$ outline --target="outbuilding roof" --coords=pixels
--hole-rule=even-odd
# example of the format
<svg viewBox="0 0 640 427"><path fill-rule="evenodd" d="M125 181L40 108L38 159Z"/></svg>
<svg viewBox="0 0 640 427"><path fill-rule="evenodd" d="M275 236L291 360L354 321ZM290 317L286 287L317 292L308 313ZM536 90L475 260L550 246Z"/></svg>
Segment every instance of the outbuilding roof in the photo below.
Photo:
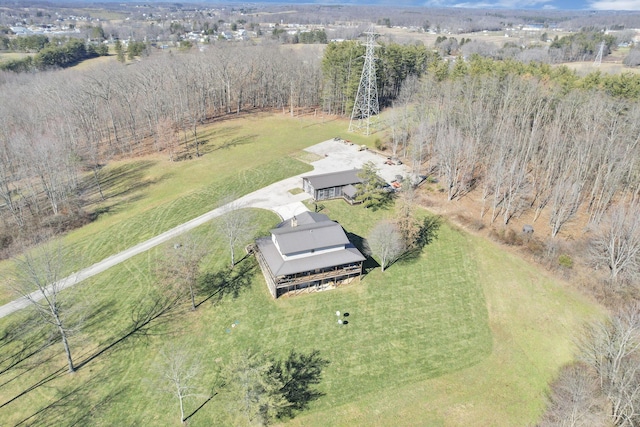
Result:
<svg viewBox="0 0 640 427"><path fill-rule="evenodd" d="M361 183L362 179L358 175L361 171L361 169L353 169L349 170L306 176L302 176L303 180L307 180L316 190L319 189L335 187Z"/></svg>
<svg viewBox="0 0 640 427"><path fill-rule="evenodd" d="M357 194L358 191L356 187L350 184L343 188L343 194L348 197L354 199Z"/></svg>

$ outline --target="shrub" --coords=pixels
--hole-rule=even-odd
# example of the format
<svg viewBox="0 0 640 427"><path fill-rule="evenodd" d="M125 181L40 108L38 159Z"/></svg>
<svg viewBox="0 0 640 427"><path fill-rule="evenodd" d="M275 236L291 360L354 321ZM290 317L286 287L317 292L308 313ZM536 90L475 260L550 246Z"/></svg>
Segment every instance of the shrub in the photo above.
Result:
<svg viewBox="0 0 640 427"><path fill-rule="evenodd" d="M558 258L558 264L562 267L569 269L573 268L573 261L571 257L569 255L565 254L561 254Z"/></svg>
<svg viewBox="0 0 640 427"><path fill-rule="evenodd" d="M525 245L528 251L533 255L539 260L543 260L544 256L545 248L544 244L539 240L534 238L530 238L526 240Z"/></svg>
<svg viewBox="0 0 640 427"><path fill-rule="evenodd" d="M523 244L522 238L511 228L503 228L497 231L494 229L491 230L490 235L493 238L505 244L513 246L519 246Z"/></svg>

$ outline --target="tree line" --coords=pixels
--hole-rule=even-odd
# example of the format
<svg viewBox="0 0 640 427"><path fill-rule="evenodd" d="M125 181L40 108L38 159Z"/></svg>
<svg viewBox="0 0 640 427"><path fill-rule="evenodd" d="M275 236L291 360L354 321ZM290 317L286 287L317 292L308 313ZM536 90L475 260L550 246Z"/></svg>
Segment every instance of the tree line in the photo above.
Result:
<svg viewBox="0 0 640 427"><path fill-rule="evenodd" d="M320 81L319 68L313 57L303 58L284 53L277 47L234 47L216 46L203 53L162 55L127 67L117 63L86 71L62 71L33 74L4 74L0 77L4 99L22 99L30 102L3 102L0 106L0 191L3 202L2 221L6 229L22 229L35 222L42 225L46 218L75 211L82 206L86 192L79 172L84 169L92 173L94 190L102 195L101 168L114 156L129 156L142 146L149 146L176 161L179 148L196 157L200 152L199 126L212 118L255 108L274 108L287 110L319 105Z"/></svg>
<svg viewBox="0 0 640 427"><path fill-rule="evenodd" d="M47 38L43 36L47 41L44 43L38 43L35 50L38 52L33 56L27 56L23 58L4 61L0 63L0 70L4 71L23 72L27 72L37 70L46 70L56 68L65 68L76 64L81 61L95 57L108 55L108 49L106 45L102 44L88 44L78 39L71 39L60 45L49 43ZM18 38L15 40L20 40L23 38ZM29 47L24 49L31 50Z"/></svg>
<svg viewBox="0 0 640 427"><path fill-rule="evenodd" d="M388 120L391 153L409 159L415 174L432 176L449 201L457 200L471 193L480 201L476 215L492 223L507 224L516 217L529 213L535 222L546 221L536 227L554 238L581 212L587 220L584 238L589 239L592 250L584 255L588 262L608 272L608 279L615 283L631 283L640 274L638 246L640 235L636 230L640 184L638 174L640 109L637 103L607 95L601 91L577 89L566 92L565 88L531 76L507 75L500 77L481 74L440 81L434 76L407 82Z"/></svg>
<svg viewBox="0 0 640 427"><path fill-rule="evenodd" d="M378 88L382 104L394 106L388 118L388 144L393 154L410 160L417 174L434 174L451 201L475 190L482 198L479 215L506 224L514 217L533 211L535 218L545 217L550 236L555 236L582 210L587 211L589 228L595 230L612 221L612 211L637 197L639 183L636 175L638 106L632 101L640 88L639 78L595 74L580 78L566 68L537 63L524 64L516 61L495 61L475 56L469 60L445 61L421 45L382 44L377 50ZM99 70L53 72L31 75L1 74L0 83L7 99L30 99L30 103L1 103L0 108L0 191L3 232L1 241L5 246L21 231L40 226L63 226L68 218L77 218L93 192L104 198L102 168L113 156L130 156L145 147L164 153L172 160L201 155L202 145L198 127L213 118L232 113L266 108L292 112L299 108L318 108L332 114L348 114L360 78L364 47L354 42L329 43L322 59L302 52L287 55L278 45L214 45L204 52L154 55L130 67L112 63ZM635 275L637 262L625 263L624 272L610 263L606 263L614 280ZM90 171L90 181L80 172Z"/></svg>
<svg viewBox="0 0 640 427"><path fill-rule="evenodd" d="M640 424L640 413L638 409L640 400L640 307L635 304L617 310L610 318L594 321L586 324L580 336L576 337L577 347L576 361L562 369L558 377L552 384L547 408L539 425L543 427L560 425L583 426L606 426L631 427Z"/></svg>
<svg viewBox="0 0 640 427"><path fill-rule="evenodd" d="M322 61L323 94L322 92L323 109L331 114L345 115L351 112L361 76L364 61L365 47L356 41L347 41L338 43L330 43L325 50ZM403 82L410 76L422 76L434 62L439 62L439 57L424 45L420 44L403 45L395 43L380 44L376 52L376 72L379 102L383 106L390 105L399 93Z"/></svg>
<svg viewBox="0 0 640 427"><path fill-rule="evenodd" d="M344 113L349 94L338 94L329 76L323 79L320 60L310 52L286 53L277 45L264 44L259 47L244 44L238 46L214 45L204 52L155 55L131 66L112 63L98 69L82 71L73 70L31 74L0 73L0 86L7 99L29 99L27 103L1 103L0 108L0 197L4 203L1 211L3 243L10 242L17 233L40 226L58 226L83 215L82 208L93 191L104 198L102 168L113 156L130 156L144 147L163 152L172 160L201 155L202 143L199 133L200 125L223 115L258 109L275 109L293 113L296 109L316 108L324 102L330 113ZM385 49L397 58L386 61L383 93L388 101L408 74L420 71L428 55L426 49L414 46L389 46ZM91 173L91 183L80 172L84 170ZM347 43L349 51L357 49L357 44Z"/></svg>

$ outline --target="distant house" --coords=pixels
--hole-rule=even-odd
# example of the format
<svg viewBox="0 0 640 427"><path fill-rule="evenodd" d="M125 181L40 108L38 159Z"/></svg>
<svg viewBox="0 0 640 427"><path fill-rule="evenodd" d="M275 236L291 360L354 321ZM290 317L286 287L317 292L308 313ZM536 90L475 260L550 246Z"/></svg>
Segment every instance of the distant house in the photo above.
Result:
<svg viewBox="0 0 640 427"><path fill-rule="evenodd" d="M10 27L11 31L15 34L20 36L21 35L28 35L32 33L32 31L24 27L20 26L12 26L14 27Z"/></svg>
<svg viewBox="0 0 640 427"><path fill-rule="evenodd" d="M313 175L303 176L303 187L304 191L311 195L317 201L338 198L344 198L351 203L354 203L357 191L355 186L363 181L358 175L362 169L353 169L349 170Z"/></svg>
<svg viewBox="0 0 640 427"><path fill-rule="evenodd" d="M365 258L355 246L350 242L341 226L323 214L309 212L305 212L279 224L271 233L271 237L256 239L256 256L272 296L276 298L288 292L318 291L336 287L360 277L362 270L362 264Z"/></svg>

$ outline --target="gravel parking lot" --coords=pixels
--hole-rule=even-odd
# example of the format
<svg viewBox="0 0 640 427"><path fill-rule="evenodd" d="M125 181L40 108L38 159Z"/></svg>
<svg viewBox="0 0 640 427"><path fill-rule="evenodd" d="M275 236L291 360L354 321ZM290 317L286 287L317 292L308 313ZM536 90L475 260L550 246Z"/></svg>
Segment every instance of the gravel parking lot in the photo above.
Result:
<svg viewBox="0 0 640 427"><path fill-rule="evenodd" d="M404 177L408 174L409 168L405 165L390 165L384 164L386 158L368 150L360 151L358 145L332 140L328 140L310 147L305 150L325 157L311 164L314 166L314 171L307 174L309 175L346 170L356 168L361 168L364 163L371 161L378 167L379 175L389 183L394 180L396 175L401 175Z"/></svg>
<svg viewBox="0 0 640 427"><path fill-rule="evenodd" d="M319 174L360 168L367 162L372 161L378 168L380 176L388 182L394 181L396 175L408 176L409 168L405 165L391 165L383 164L387 158L367 150L359 151L359 146L333 140L328 140L307 148L306 151L322 156L319 160L312 162L313 171L278 182L245 196L238 201L241 206L254 207L272 210L280 215L284 220L307 210L302 201L312 198L308 193L291 194L289 190L302 187L302 176Z"/></svg>

